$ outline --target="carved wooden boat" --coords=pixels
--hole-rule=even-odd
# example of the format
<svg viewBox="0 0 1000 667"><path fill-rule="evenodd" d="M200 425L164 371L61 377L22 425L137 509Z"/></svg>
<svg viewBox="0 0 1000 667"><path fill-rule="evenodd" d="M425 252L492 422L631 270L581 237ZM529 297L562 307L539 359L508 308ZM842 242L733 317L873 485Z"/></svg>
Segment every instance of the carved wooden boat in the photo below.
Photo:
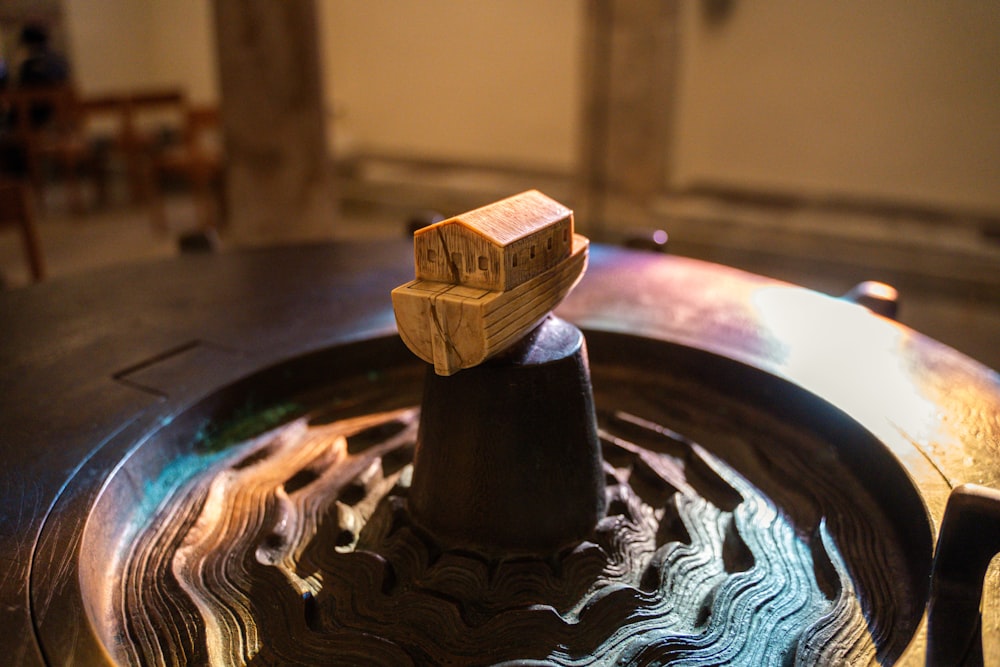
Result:
<svg viewBox="0 0 1000 667"><path fill-rule="evenodd" d="M451 375L460 370L474 366L509 347L534 327L561 301L580 279L586 267L589 241L586 237L573 233L571 253L557 265L507 291L488 290L445 282L416 279L393 290L392 299L400 336L410 350L423 360L433 364L438 375Z"/></svg>

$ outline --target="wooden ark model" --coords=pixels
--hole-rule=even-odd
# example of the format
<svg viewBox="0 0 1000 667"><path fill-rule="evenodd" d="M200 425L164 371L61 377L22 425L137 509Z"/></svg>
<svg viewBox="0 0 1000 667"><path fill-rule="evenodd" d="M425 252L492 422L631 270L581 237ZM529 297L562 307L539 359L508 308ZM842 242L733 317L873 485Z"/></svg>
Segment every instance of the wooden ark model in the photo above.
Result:
<svg viewBox="0 0 1000 667"><path fill-rule="evenodd" d="M437 373L445 376L478 364L515 343L560 302L581 277L586 266L588 239L574 232L572 211L534 189L418 230L414 236L416 279L393 290L392 298L400 335L411 351L434 366Z"/></svg>

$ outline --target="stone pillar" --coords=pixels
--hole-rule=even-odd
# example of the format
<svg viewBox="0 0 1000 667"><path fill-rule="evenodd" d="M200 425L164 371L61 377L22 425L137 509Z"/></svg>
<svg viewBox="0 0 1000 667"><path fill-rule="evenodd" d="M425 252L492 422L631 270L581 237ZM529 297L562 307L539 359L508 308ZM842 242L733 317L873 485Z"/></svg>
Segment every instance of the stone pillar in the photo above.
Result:
<svg viewBox="0 0 1000 667"><path fill-rule="evenodd" d="M667 189L675 110L679 48L679 0L591 0L588 5L585 39L585 94L581 173L585 195L580 217L589 234L599 239L607 235L606 222L612 221L619 226L643 226L648 216L647 205L653 197Z"/></svg>
<svg viewBox="0 0 1000 667"><path fill-rule="evenodd" d="M255 245L325 239L332 237L335 208L330 171L319 57L317 9L313 0L214 0L221 96L221 116L228 163L226 176L229 238L238 245Z"/></svg>

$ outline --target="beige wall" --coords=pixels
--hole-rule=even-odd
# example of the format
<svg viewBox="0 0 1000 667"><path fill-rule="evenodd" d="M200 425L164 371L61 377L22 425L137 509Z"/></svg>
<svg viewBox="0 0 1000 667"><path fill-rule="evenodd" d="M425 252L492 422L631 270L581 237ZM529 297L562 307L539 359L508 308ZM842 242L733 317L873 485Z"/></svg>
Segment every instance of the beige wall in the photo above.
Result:
<svg viewBox="0 0 1000 667"><path fill-rule="evenodd" d="M211 103L219 97L214 52L214 35L211 20L211 3L207 0L96 0L75 1L65 0L63 9L74 79L84 95L158 86L182 86L194 102Z"/></svg>
<svg viewBox="0 0 1000 667"><path fill-rule="evenodd" d="M212 103L218 100L218 89L214 26L212 15L212 0L144 0L149 6L153 28L151 41L154 52L154 78L165 84L182 85L192 101L202 103Z"/></svg>
<svg viewBox="0 0 1000 667"><path fill-rule="evenodd" d="M569 170L575 161L581 85L580 55L583 3L578 0L429 0L418 2L393 2L386 0L323 0L321 7L328 100L339 116L335 132L364 150L443 159L520 165Z"/></svg>
<svg viewBox="0 0 1000 667"><path fill-rule="evenodd" d="M152 68L152 52L148 47L150 30L148 25L146 4L126 0L96 0L91 2L64 2L63 14L66 27L69 56L74 78L81 92L87 94L132 87L147 78Z"/></svg>
<svg viewBox="0 0 1000 667"><path fill-rule="evenodd" d="M898 0L803 3L793 0L734 2L731 16L713 27L702 18L703 3L682 2L682 64L671 186L705 183L748 189L854 197L1000 213L1000 4L973 0ZM418 157L570 170L575 166L579 136L584 0L426 0L418 3L383 0L318 0L328 106L337 110L336 139L364 150ZM71 58L80 88L89 93L141 86L183 83L195 101L215 101L217 92L210 0L63 0Z"/></svg>
<svg viewBox="0 0 1000 667"><path fill-rule="evenodd" d="M703 182L753 189L833 194L1000 212L1000 3L971 0L930 1L893 0L802 3L798 0L771 0L767 2L734 2L731 17L713 29L702 19L700 3L685 3L681 95L673 183L680 186Z"/></svg>

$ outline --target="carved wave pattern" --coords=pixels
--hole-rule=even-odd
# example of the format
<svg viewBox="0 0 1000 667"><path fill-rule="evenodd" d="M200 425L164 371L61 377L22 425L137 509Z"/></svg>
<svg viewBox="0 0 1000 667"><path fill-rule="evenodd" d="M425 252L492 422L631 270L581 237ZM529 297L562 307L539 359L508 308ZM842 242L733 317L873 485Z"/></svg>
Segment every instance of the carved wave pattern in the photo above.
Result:
<svg viewBox="0 0 1000 667"><path fill-rule="evenodd" d="M716 665L869 664L877 660L886 621L862 608L854 577L822 516L811 534L742 475L697 444L653 422L620 411L601 416L609 510L589 540L547 557L514 557L495 561L472 551L442 550L410 520L405 504L419 411L407 408L358 417L299 419L239 446L179 487L133 543L122 573L121 627L116 659L133 664L492 664L528 661L559 665ZM848 551L855 557L884 560L864 533Z"/></svg>

